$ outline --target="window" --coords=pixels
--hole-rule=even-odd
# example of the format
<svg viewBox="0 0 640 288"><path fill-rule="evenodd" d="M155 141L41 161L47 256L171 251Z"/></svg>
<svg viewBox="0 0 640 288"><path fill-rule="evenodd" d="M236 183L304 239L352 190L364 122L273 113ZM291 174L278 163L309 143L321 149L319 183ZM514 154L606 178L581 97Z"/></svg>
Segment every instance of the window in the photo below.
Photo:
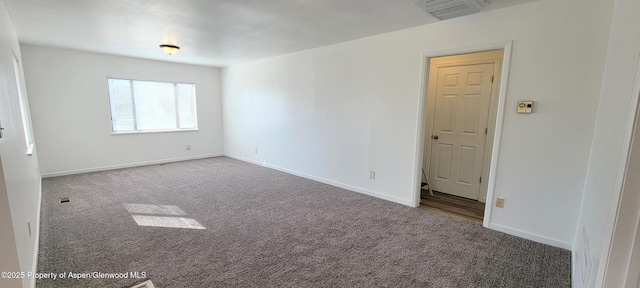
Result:
<svg viewBox="0 0 640 288"><path fill-rule="evenodd" d="M141 132L193 130L197 129L195 84L181 83L175 83L109 78L108 81L111 109L112 132Z"/></svg>
<svg viewBox="0 0 640 288"><path fill-rule="evenodd" d="M23 83L20 71L20 67L19 62L14 53L13 59L15 78L19 100L19 104L21 112L23 128L24 132L27 150L27 155L32 155L34 148L34 138L33 136L30 118L28 102L23 92L22 83Z"/></svg>

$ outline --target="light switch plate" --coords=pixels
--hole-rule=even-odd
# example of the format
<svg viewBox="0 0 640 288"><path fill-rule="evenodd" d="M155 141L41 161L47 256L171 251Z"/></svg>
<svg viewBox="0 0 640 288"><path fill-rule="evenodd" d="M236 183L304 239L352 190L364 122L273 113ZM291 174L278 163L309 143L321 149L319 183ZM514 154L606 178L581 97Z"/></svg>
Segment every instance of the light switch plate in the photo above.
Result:
<svg viewBox="0 0 640 288"><path fill-rule="evenodd" d="M533 103L533 101L519 101L518 104L517 109L517 113L525 114L529 114L532 113Z"/></svg>

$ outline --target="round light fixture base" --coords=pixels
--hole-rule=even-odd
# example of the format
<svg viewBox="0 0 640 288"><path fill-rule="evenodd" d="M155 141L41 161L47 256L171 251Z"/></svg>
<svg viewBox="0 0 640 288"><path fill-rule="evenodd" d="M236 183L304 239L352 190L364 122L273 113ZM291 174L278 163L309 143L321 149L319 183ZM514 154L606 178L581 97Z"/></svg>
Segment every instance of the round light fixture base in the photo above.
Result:
<svg viewBox="0 0 640 288"><path fill-rule="evenodd" d="M173 54L177 53L180 48L179 46L168 44L162 44L158 46L163 50L163 51L169 55L173 55Z"/></svg>

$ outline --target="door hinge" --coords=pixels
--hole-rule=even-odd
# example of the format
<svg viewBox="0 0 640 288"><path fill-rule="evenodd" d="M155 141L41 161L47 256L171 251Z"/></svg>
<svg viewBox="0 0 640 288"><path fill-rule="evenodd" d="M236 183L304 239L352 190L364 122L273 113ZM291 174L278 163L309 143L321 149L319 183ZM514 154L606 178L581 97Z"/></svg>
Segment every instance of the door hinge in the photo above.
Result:
<svg viewBox="0 0 640 288"><path fill-rule="evenodd" d="M479 182L480 183L482 183L482 177L480 177Z"/></svg>
<svg viewBox="0 0 640 288"><path fill-rule="evenodd" d="M485 128L485 135L489 134L488 133L488 128Z"/></svg>
<svg viewBox="0 0 640 288"><path fill-rule="evenodd" d="M494 81L495 75L492 75L491 82L492 84Z"/></svg>

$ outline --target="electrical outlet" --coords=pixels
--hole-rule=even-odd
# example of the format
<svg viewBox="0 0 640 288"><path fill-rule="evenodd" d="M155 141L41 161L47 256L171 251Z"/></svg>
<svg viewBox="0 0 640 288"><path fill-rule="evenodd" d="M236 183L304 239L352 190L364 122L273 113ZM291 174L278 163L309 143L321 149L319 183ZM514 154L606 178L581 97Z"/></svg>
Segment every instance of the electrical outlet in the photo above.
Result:
<svg viewBox="0 0 640 288"><path fill-rule="evenodd" d="M503 208L504 206L504 198L497 198L496 201L496 207Z"/></svg>
<svg viewBox="0 0 640 288"><path fill-rule="evenodd" d="M375 171L370 171L370 179L375 179L376 173Z"/></svg>
<svg viewBox="0 0 640 288"><path fill-rule="evenodd" d="M258 150L256 147L254 151L256 155L257 153L258 155Z"/></svg>

